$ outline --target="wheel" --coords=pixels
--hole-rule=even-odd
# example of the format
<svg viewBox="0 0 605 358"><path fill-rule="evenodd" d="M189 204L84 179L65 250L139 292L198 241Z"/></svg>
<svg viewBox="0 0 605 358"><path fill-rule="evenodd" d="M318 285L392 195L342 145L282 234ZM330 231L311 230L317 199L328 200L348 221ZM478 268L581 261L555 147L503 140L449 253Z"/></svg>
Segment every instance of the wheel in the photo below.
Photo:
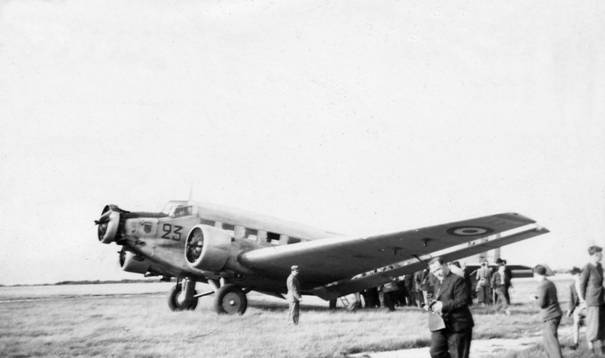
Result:
<svg viewBox="0 0 605 358"><path fill-rule="evenodd" d="M171 311L181 311L186 309L190 309L192 303L191 298L187 299L182 293L182 284L177 284L170 290L168 298L168 305ZM197 306L197 299L195 299L196 303Z"/></svg>
<svg viewBox="0 0 605 358"><path fill-rule="evenodd" d="M247 300L246 296L238 286L231 284L226 284L219 289L216 296L214 304L216 313L235 314L242 314L246 311L247 307Z"/></svg>
<svg viewBox="0 0 605 358"><path fill-rule="evenodd" d="M333 300L329 300L329 309L331 310L335 310L337 305L337 299L331 299Z"/></svg>
<svg viewBox="0 0 605 358"><path fill-rule="evenodd" d="M197 306L198 302L198 297L192 297L191 302L187 310L195 310ZM197 294L197 292L196 290L194 294Z"/></svg>

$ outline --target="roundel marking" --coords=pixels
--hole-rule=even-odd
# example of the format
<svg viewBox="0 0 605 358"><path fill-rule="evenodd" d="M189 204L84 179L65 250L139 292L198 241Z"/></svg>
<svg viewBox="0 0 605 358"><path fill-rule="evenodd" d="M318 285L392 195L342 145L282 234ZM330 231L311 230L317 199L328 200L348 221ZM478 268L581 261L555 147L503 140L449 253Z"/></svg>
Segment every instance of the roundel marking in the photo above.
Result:
<svg viewBox="0 0 605 358"><path fill-rule="evenodd" d="M476 236L480 235L489 234L493 232L493 230L489 228L485 227L477 226L460 226L456 227L448 228L447 233L456 236Z"/></svg>

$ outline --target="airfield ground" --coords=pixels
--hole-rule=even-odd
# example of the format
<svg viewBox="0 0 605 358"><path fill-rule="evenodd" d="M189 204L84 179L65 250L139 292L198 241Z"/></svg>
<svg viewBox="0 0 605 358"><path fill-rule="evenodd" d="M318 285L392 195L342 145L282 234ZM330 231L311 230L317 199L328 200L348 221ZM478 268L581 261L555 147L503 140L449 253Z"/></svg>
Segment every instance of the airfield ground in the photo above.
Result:
<svg viewBox="0 0 605 358"><path fill-rule="evenodd" d="M223 357L343 357L349 354L376 351L380 352L428 346L429 340L424 313L414 308L401 308L391 313L384 310L362 310L352 313L341 310L334 312L327 311L327 303L313 297L305 297L300 326L290 327L286 321L287 305L278 299L256 294L249 294L249 310L242 316L230 316L218 315L212 312L212 298L201 299L196 311L170 312L166 305L166 293L170 285L165 283L119 285L6 287L0 288L0 356L20 357L31 356L62 356ZM512 299L518 303L513 306L511 316L476 307L473 311L477 325L473 333L474 339L537 337L540 333L537 309L527 300L536 283L530 280L516 280ZM539 348L531 348L525 352L512 352L501 348L482 357L546 357ZM566 279L558 279L560 300L566 300ZM571 351L565 347L565 357L582 357L585 351ZM564 319L562 331L569 330L570 319ZM563 334L562 345L568 346L571 339Z"/></svg>

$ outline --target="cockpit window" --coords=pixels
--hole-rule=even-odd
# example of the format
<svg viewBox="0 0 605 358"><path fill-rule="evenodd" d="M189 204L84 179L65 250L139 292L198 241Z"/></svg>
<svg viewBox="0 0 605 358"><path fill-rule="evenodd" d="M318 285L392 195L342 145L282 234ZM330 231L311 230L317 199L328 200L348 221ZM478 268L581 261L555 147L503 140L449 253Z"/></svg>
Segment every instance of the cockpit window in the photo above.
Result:
<svg viewBox="0 0 605 358"><path fill-rule="evenodd" d="M172 217L177 217L188 216L193 214L193 208L191 205L187 205L182 203L169 202L164 208L162 212L167 214Z"/></svg>
<svg viewBox="0 0 605 358"><path fill-rule="evenodd" d="M187 216L192 215L192 206L179 206L181 207L176 207L174 211L174 216L176 217Z"/></svg>

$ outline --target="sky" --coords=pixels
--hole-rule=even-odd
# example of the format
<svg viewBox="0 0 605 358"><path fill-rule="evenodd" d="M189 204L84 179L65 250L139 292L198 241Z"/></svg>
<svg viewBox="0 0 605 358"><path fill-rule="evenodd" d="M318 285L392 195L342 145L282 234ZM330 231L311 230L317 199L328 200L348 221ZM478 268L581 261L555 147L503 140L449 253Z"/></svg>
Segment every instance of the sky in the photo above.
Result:
<svg viewBox="0 0 605 358"><path fill-rule="evenodd" d="M552 233L502 248L502 255L512 263L531 265L544 262L558 269L584 264L588 245L605 245L605 21L605 4L600 1L398 1L392 0L210 1L117 0L0 1L0 284L57 282L64 280L138 278L119 270L115 246L98 243L94 222L104 205L112 202L127 210L159 210L170 199L186 199L192 186L194 199L237 207L348 234L387 233L502 212L518 212L535 219Z"/></svg>

